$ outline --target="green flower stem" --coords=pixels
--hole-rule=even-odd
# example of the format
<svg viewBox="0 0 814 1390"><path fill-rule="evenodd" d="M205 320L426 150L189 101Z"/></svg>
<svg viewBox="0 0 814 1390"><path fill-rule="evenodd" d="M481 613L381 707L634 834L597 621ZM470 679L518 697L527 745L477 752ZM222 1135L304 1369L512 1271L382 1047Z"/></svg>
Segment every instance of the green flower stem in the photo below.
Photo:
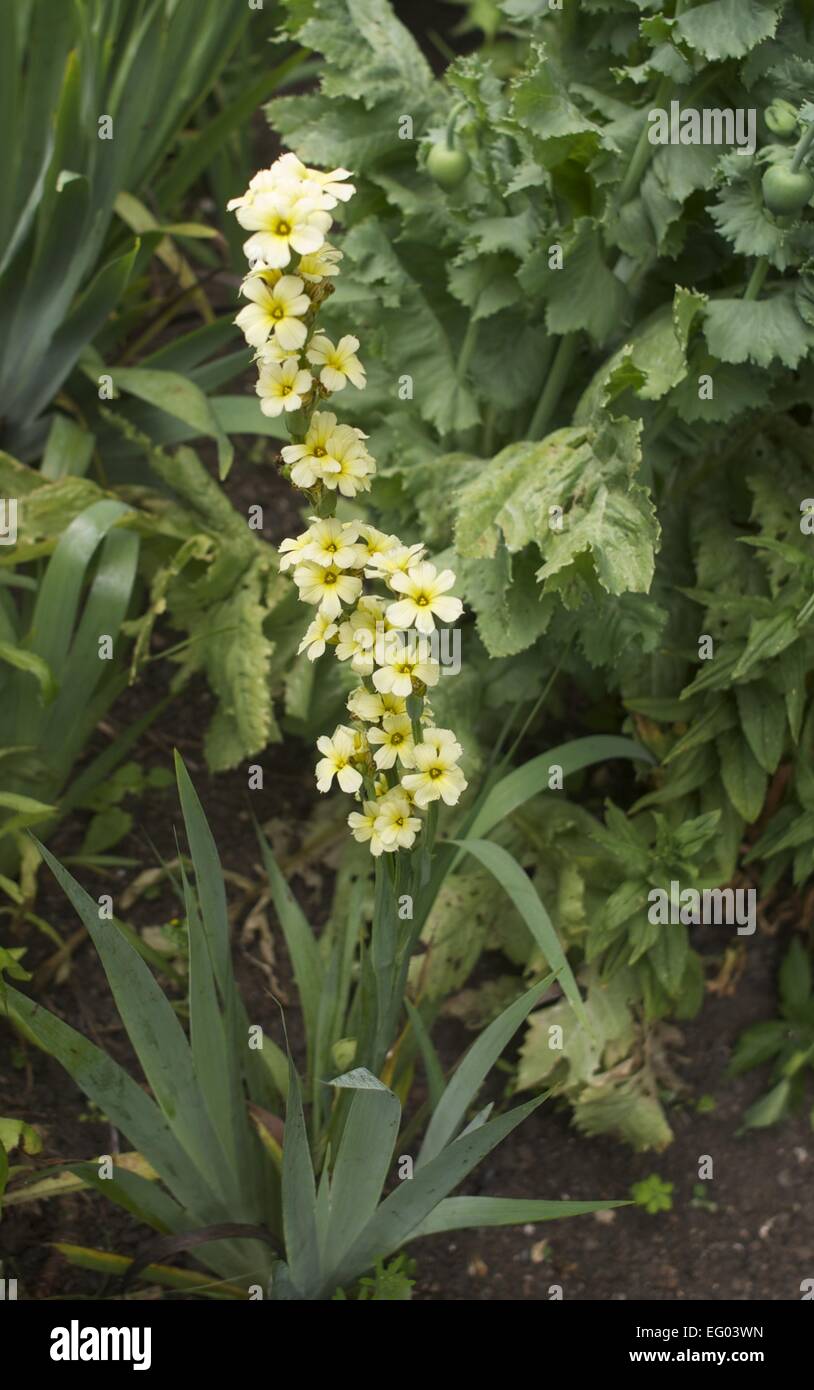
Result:
<svg viewBox="0 0 814 1390"><path fill-rule="evenodd" d="M456 380L461 384L465 379L475 347L478 329L478 321L473 316L470 317L461 347L456 367Z"/></svg>
<svg viewBox="0 0 814 1390"><path fill-rule="evenodd" d="M397 969L397 899L390 867L385 863L383 854L376 860L374 910L370 946L370 957L375 984L376 1023L371 1057L368 1066L377 1076L382 1068L395 1035L401 996L397 991L400 973Z"/></svg>
<svg viewBox="0 0 814 1390"><path fill-rule="evenodd" d="M791 162L791 172L797 172L800 168L805 157L814 139L814 121L812 121L806 129L797 144L794 155Z"/></svg>
<svg viewBox="0 0 814 1390"><path fill-rule="evenodd" d="M528 439L535 440L542 438L556 407L574 361L579 340L579 333L570 333L561 338L542 393L540 397L528 430Z"/></svg>
<svg viewBox="0 0 814 1390"><path fill-rule="evenodd" d="M448 149L455 149L455 135L458 121L461 115L468 105L465 100L459 100L453 107L447 122L445 136L445 142Z"/></svg>
<svg viewBox="0 0 814 1390"><path fill-rule="evenodd" d="M765 281L769 268L769 260L764 256L757 259L742 298L746 301L753 301L757 299Z"/></svg>
<svg viewBox="0 0 814 1390"><path fill-rule="evenodd" d="M617 206L624 206L635 194L652 156L654 148L650 140L650 129L646 114L645 119L636 144L633 155L629 163L624 177L619 187L616 200ZM659 84L652 102L654 107L662 107L672 91L672 80L668 77L663 77Z"/></svg>

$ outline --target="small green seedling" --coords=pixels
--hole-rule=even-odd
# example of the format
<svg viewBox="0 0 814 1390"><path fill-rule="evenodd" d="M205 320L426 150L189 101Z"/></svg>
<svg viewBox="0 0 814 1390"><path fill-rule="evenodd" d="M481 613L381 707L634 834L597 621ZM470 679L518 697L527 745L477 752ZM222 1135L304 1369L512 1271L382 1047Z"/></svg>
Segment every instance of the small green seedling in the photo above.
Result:
<svg viewBox="0 0 814 1390"><path fill-rule="evenodd" d="M673 1206L672 1194L674 1189L674 1183L664 1181L656 1174L652 1174L637 1183L632 1184L630 1190L635 1204L643 1208L648 1214L655 1215L662 1211L671 1211Z"/></svg>

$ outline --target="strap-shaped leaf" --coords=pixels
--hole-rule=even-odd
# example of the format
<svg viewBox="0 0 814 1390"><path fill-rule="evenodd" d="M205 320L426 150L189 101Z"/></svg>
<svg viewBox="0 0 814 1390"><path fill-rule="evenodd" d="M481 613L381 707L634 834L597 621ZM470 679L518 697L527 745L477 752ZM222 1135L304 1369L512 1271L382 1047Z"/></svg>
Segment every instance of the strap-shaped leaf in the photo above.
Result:
<svg viewBox="0 0 814 1390"><path fill-rule="evenodd" d="M484 1031L476 1040L461 1061L448 1083L434 1111L418 1156L416 1168L432 1160L453 1138L463 1121L467 1109L476 1097L485 1078L514 1034L551 984L554 975L550 975L538 982L504 1010Z"/></svg>
<svg viewBox="0 0 814 1390"><path fill-rule="evenodd" d="M27 1033L65 1068L87 1097L96 1103L115 1125L144 1156L179 1202L202 1222L224 1219L223 1208L175 1137L168 1123L156 1104L134 1080L104 1052L40 1005L6 984L5 1003L12 1020L18 1020Z"/></svg>
<svg viewBox="0 0 814 1390"><path fill-rule="evenodd" d="M653 763L652 755L634 740L614 736L588 736L557 746L508 773L490 790L468 829L468 837L472 839L484 837L498 824L526 801L548 787L552 766L561 767L564 777L592 765L617 758L630 759Z"/></svg>
<svg viewBox="0 0 814 1390"><path fill-rule="evenodd" d="M144 961L114 926L100 920L98 906L48 850L38 842L40 852L86 927L99 954L120 1015L157 1102L178 1141L203 1178L233 1215L235 1201L240 1201L240 1175L232 1171L211 1124L195 1074L190 1047L177 1016Z"/></svg>
<svg viewBox="0 0 814 1390"><path fill-rule="evenodd" d="M442 1200L504 1139L544 1101L542 1095L471 1132L456 1139L409 1180L405 1180L380 1206L366 1228L351 1248L334 1276L338 1285L346 1284L398 1249L423 1222Z"/></svg>
<svg viewBox="0 0 814 1390"><path fill-rule="evenodd" d="M395 1094L362 1067L335 1080L330 1084L353 1089L353 1093L333 1170L330 1187L330 1212L325 1243L324 1264L328 1271L336 1266L375 1213L390 1166L401 1117L401 1106Z"/></svg>
<svg viewBox="0 0 814 1390"><path fill-rule="evenodd" d="M501 846L491 841L479 840L467 840L453 842L480 862L495 878L511 899L552 969L575 1012L589 1031L591 1026L587 1017L576 981L548 914L531 880L511 854Z"/></svg>
<svg viewBox="0 0 814 1390"><path fill-rule="evenodd" d="M451 1197L441 1202L409 1237L410 1240L455 1230L542 1222L576 1216L627 1205L625 1201L591 1201L464 1197Z"/></svg>
<svg viewBox="0 0 814 1390"><path fill-rule="evenodd" d="M269 882L269 886L291 960L305 1022L308 1047L309 1070L312 1064L312 1052L317 1035L321 996L324 984L324 973L317 943L310 926L277 864L267 840L258 832L262 860Z"/></svg>
<svg viewBox="0 0 814 1390"><path fill-rule="evenodd" d="M291 1279L303 1298L315 1298L320 1286L320 1265L316 1218L317 1205L315 1180L303 1113L300 1083L293 1063L289 1058L289 1078L282 1175L283 1221L286 1251Z"/></svg>

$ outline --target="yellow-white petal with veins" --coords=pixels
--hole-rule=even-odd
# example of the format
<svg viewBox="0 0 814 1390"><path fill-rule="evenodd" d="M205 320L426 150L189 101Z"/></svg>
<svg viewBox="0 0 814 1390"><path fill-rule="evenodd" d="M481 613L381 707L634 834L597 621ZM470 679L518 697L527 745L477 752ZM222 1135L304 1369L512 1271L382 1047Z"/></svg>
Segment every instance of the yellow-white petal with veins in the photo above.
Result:
<svg viewBox="0 0 814 1390"><path fill-rule="evenodd" d="M359 389L363 389L366 384L365 371L356 354L360 342L356 337L349 335L342 337L336 346L325 335L317 334L311 339L306 354L309 361L320 369L319 380L328 392L337 392L343 390L348 380Z"/></svg>
<svg viewBox="0 0 814 1390"><path fill-rule="evenodd" d="M334 566L322 568L309 561L299 566L294 572L294 580L298 587L301 601L319 606L319 612L334 621L342 611L342 605L355 603L361 591L361 579L345 572Z"/></svg>
<svg viewBox="0 0 814 1390"><path fill-rule="evenodd" d="M356 718L369 722L377 721L389 714L403 714L407 705L404 698L388 693L371 692L361 686L352 692L347 701L347 708Z"/></svg>
<svg viewBox="0 0 814 1390"><path fill-rule="evenodd" d="M387 608L388 621L395 627L404 629L414 626L420 632L427 635L434 631L436 618L448 623L455 622L461 615L463 608L461 600L445 593L455 582L454 571L447 569L439 574L431 563L425 561L410 567L406 573L394 572L390 579L390 588L404 596Z"/></svg>
<svg viewBox="0 0 814 1390"><path fill-rule="evenodd" d="M328 641L337 634L337 626L322 613L318 613L309 626L298 648L298 654L306 653L308 660L314 661L323 655Z"/></svg>
<svg viewBox="0 0 814 1390"><path fill-rule="evenodd" d="M325 793L330 789L334 776L343 792L354 793L362 784L362 775L352 765L351 760L356 754L356 743L354 731L344 726L339 726L335 731L333 737L323 736L317 740L317 750L324 755L316 765L317 785L319 791Z"/></svg>
<svg viewBox="0 0 814 1390"><path fill-rule="evenodd" d="M298 358L290 358L280 363L265 363L261 365L256 391L261 400L261 411L269 417L276 417L283 413L301 409L303 402L303 397L307 395L314 383L309 371L299 368Z"/></svg>
<svg viewBox="0 0 814 1390"><path fill-rule="evenodd" d="M411 848L421 827L421 820L410 815L412 808L408 799L395 790L378 803L379 813L374 824L375 831L380 837L386 849L393 847L407 849Z"/></svg>
<svg viewBox="0 0 814 1390"><path fill-rule="evenodd" d="M347 819L354 839L361 843L369 842L372 854L377 857L384 852L385 847L375 828L376 820L379 814L379 803L374 801L364 801L362 812L352 812Z"/></svg>
<svg viewBox="0 0 814 1390"><path fill-rule="evenodd" d="M358 548L355 543L358 533L357 523L344 523L334 518L317 521L310 529L310 541L305 558L323 566L335 565L342 569L354 569L361 568Z"/></svg>
<svg viewBox="0 0 814 1390"><path fill-rule="evenodd" d="M457 765L459 745L455 744L452 750L449 745L436 742L427 742L425 734L425 740L414 749L416 771L405 775L402 780L404 786L413 796L417 806L423 807L440 798L448 805L456 805L467 784L462 771Z"/></svg>
<svg viewBox="0 0 814 1390"><path fill-rule="evenodd" d="M413 680L418 681L427 686L434 686L439 680L439 665L429 656L429 644L424 642L399 644L392 641L384 641L385 652L376 651L377 659L380 655L386 658L372 676L373 685L381 694L391 693L406 699L413 691Z"/></svg>
<svg viewBox="0 0 814 1390"><path fill-rule="evenodd" d="M380 745L373 756L376 766L381 769L388 769L394 766L397 760L405 767L410 768L415 767L414 746L411 720L407 714L384 716L381 729L374 727L366 732L370 745Z"/></svg>
<svg viewBox="0 0 814 1390"><path fill-rule="evenodd" d="M298 190L285 186L278 189L258 192L249 203L237 208L236 215L241 225L254 233L243 245L244 253L251 262L273 268L284 268L289 264L293 252L303 255L318 251L322 246L332 221L330 214L312 197L297 196Z"/></svg>
<svg viewBox="0 0 814 1390"><path fill-rule="evenodd" d="M299 351L305 343L307 330L302 318L311 308L311 300L303 293L304 283L300 277L293 275L280 275L274 283L268 283L267 272L256 272L245 279L240 291L252 302L239 312L235 320L250 345L258 348L262 347L273 333L279 346L290 353Z"/></svg>

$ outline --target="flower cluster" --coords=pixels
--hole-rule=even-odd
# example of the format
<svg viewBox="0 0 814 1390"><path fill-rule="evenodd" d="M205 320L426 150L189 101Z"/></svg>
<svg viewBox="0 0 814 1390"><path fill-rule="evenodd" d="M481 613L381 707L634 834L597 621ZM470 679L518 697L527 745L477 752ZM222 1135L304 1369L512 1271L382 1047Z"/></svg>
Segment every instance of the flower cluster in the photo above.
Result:
<svg viewBox="0 0 814 1390"><path fill-rule="evenodd" d="M435 728L426 694L439 681L440 667L432 645L437 622L454 622L462 613L461 601L448 593L456 578L450 569L439 572L425 557L422 544L407 546L365 522L314 518L306 531L280 544L280 569L291 570L301 599L317 609L298 650L314 661L331 645L339 661L347 661L361 680L347 700L351 721L318 741L317 787L327 793L333 782L362 801L362 811L352 813L348 821L356 839L369 842L373 854L411 848L422 825L419 813L439 799L454 806L467 784L458 763L463 751L451 730ZM366 582L383 587L385 593L365 592Z"/></svg>
<svg viewBox="0 0 814 1390"><path fill-rule="evenodd" d="M349 498L368 488L374 464L364 445L364 433L338 422L334 414L315 409L321 399L344 389L348 383L361 390L366 384L365 371L357 355L359 339L347 334L336 343L314 328L320 305L332 291L331 278L337 275L341 252L325 240L332 223L331 211L355 192L347 170L336 169L326 173L305 167L294 154L288 153L253 177L246 193L228 203L242 226L253 233L243 245L251 267L240 291L249 302L235 318L254 352L258 368L257 392L263 413L272 417L304 411L308 417L299 439L281 451L291 481L303 490L338 491Z"/></svg>
<svg viewBox="0 0 814 1390"><path fill-rule="evenodd" d="M361 430L339 421L333 412L317 408L324 398L348 385L363 389L366 375L357 355L359 340L348 334L336 344L314 328L319 308L333 289L329 279L337 275L341 252L327 243L332 210L355 192L346 169L318 172L287 153L252 179L247 193L228 204L251 235L243 246L251 267L241 291L249 301L236 318L257 358L262 411L274 416L285 413L292 442L281 450L285 476L307 494L317 511L306 530L279 545L280 569L291 572L301 600L316 610L298 650L314 662L331 646L340 661L348 662L360 681L347 700L350 721L318 740L317 787L326 793L335 782L362 805L348 817L353 835L376 855L412 848L423 826L422 815L439 800L454 806L467 784L458 764L464 752L451 730L435 727L426 692L439 682L436 623L454 623L462 613L461 601L449 593L456 579L451 570L436 571L421 543L409 545L362 520L341 521L333 515L339 493L348 499L369 488L375 466Z"/></svg>

